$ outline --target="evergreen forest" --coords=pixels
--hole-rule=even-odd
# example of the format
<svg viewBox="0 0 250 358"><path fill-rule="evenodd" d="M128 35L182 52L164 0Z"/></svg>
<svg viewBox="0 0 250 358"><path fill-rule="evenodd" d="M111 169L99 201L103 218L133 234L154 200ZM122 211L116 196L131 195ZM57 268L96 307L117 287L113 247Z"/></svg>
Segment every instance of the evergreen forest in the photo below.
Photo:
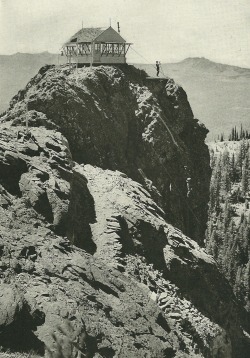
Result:
<svg viewBox="0 0 250 358"><path fill-rule="evenodd" d="M250 141L246 132L241 129L240 133L234 128L228 141L222 141L209 144L211 160L212 175L210 187L210 193L209 216L206 238L206 243L207 251L214 256L221 269L231 284L235 294L248 311L250 310L250 212L249 208L250 194Z"/></svg>

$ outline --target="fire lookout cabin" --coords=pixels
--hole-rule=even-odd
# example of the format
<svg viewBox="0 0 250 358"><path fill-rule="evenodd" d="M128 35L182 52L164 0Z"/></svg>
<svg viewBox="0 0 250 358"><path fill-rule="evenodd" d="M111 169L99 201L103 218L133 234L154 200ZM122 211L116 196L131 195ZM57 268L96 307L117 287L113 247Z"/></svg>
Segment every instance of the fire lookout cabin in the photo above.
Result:
<svg viewBox="0 0 250 358"><path fill-rule="evenodd" d="M81 65L116 64L122 64L126 63L126 55L131 44L126 42L111 26L106 29L102 28L83 28L70 38L70 40L63 45L63 50L62 55L67 56L67 63L75 63Z"/></svg>

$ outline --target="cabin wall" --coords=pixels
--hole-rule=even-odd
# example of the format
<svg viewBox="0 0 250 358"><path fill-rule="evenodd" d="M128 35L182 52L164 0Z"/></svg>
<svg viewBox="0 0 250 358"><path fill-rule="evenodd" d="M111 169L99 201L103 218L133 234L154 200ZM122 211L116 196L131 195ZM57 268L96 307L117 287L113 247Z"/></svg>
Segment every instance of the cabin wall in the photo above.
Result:
<svg viewBox="0 0 250 358"><path fill-rule="evenodd" d="M122 63L126 63L126 59L124 55L123 56L113 55L115 56L110 55L106 56L107 55L103 55L102 57L101 55L101 63L110 64L115 63L117 64Z"/></svg>
<svg viewBox="0 0 250 358"><path fill-rule="evenodd" d="M121 55L119 56L115 54L113 56L112 54L106 55L102 55L102 57L100 53L96 53L98 54L94 54L93 64L119 64L126 63L126 59L124 55ZM91 55L81 55L77 56L71 56L71 58L68 57L68 61L66 62L85 64L90 64L91 62Z"/></svg>
<svg viewBox="0 0 250 358"><path fill-rule="evenodd" d="M78 55L80 56L74 56L68 57L68 61L66 62L71 63L84 63L88 64L91 63L91 55L80 55L82 56Z"/></svg>

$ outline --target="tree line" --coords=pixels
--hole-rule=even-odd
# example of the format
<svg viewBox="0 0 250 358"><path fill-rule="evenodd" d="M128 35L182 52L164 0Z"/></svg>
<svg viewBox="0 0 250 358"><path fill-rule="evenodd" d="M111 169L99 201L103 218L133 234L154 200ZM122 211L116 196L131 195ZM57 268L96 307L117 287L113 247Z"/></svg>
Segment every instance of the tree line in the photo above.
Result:
<svg viewBox="0 0 250 358"><path fill-rule="evenodd" d="M242 138L236 147L232 148L225 143L210 151L211 155L212 179L211 177L210 192L209 217L206 238L206 243L207 251L214 256L222 270L230 282L237 297L246 308L250 311L250 212L249 208L250 194L250 139ZM237 131L233 130L232 135L237 137ZM246 131L243 132L239 135L246 135Z"/></svg>
<svg viewBox="0 0 250 358"><path fill-rule="evenodd" d="M239 130L238 129L235 125L232 129L227 139L225 137L224 133L222 133L218 136L218 140L222 142L226 140L231 141L239 141L243 139L250 139L250 132L247 130L243 129L242 123Z"/></svg>

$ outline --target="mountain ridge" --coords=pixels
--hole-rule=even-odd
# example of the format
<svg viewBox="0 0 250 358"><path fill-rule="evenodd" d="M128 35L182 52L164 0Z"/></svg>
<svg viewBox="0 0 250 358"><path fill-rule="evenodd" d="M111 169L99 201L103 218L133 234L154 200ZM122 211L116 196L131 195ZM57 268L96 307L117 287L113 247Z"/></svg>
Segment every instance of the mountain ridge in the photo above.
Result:
<svg viewBox="0 0 250 358"><path fill-rule="evenodd" d="M184 87L188 95L195 116L205 123L210 132L208 135L208 140L214 140L223 133L227 136L230 132L232 127L242 124L244 128L250 130L249 126L250 104L248 93L250 89L249 79L250 75L250 69L217 63L203 58L189 58L176 63L162 64L163 76L167 76L174 79ZM37 56L37 54L25 55L0 55L0 73L1 77L0 90L0 112L6 110L8 103L18 90L24 87L31 77L35 75L41 66L47 64L55 64L62 63L66 60L58 55L50 54L45 52ZM156 72L153 65L139 64L135 66L146 70L150 75L155 76Z"/></svg>
<svg viewBox="0 0 250 358"><path fill-rule="evenodd" d="M218 269L214 260L197 243L202 245L206 218L210 172L208 149L204 142L207 131L194 117L184 91L171 79L148 80L144 72L127 65L122 67L104 66L74 70L68 67L46 66L13 98L7 111L0 119L0 257L1 292L0 301L0 339L6 349L17 351L37 350L40 356L57 357L62 352L65 357L71 358L81 353L94 358L126 357L180 358L197 357L246 358L249 352L247 313L237 303L229 285ZM181 228L197 241L192 240L181 232ZM198 220L194 222L193 211ZM29 128L25 127L27 119Z"/></svg>
<svg viewBox="0 0 250 358"><path fill-rule="evenodd" d="M203 122L209 130L208 141L216 140L223 132L227 137L235 125L238 127L242 124L246 130L250 130L250 100L248 94L250 90L250 70L228 65L218 64L206 59L198 58L194 59L188 59L178 63L170 64L162 64L161 69L161 76L166 77L175 78L175 81L185 88L195 116ZM155 76L156 72L152 65L138 65L137 67L143 69L151 76Z"/></svg>
<svg viewBox="0 0 250 358"><path fill-rule="evenodd" d="M195 179L198 169L194 164L194 158L200 162L200 167L204 169L209 161L208 149L203 144L207 131L205 127L193 118L193 114L183 89L175 84L173 80L166 79L159 82L158 80L147 82L146 74L129 65L121 66L95 67L91 73L90 68L83 68L73 72L68 67L46 66L31 80L29 84L12 99L8 112L7 120L15 118L18 112L18 119L13 122L18 123L25 123L26 109L33 112L34 121L31 117L29 123L59 123L63 134L67 134L73 157L78 161L96 165L105 168L121 170L135 180L141 182L147 179L148 174L153 187L161 188L159 195L153 189L153 197L161 202L164 208L164 203L169 201L168 211L170 216L179 227L185 229L188 234L197 238L201 243L205 229L209 182L208 171L202 170L203 179L200 183ZM175 185L186 199L187 186L186 178L193 177L193 189L200 193L199 204L194 196L190 196L189 205L191 209L183 210L182 205L176 205L174 198L177 192L174 188L171 193L169 187ZM86 132L81 126L82 116L89 118L91 112L94 121L99 121L100 131L93 133L91 145L87 145L88 141L88 132L92 127L91 121ZM86 73L92 83L91 95L86 93L80 87L80 93L83 97L79 97L78 80L79 76ZM167 172L170 165L172 173L179 172L180 182L175 184L168 173L168 178L164 182L154 170L157 163L159 172ZM163 130L162 137L153 147L154 141L151 134ZM68 125L67 113L73 111L75 118L74 125ZM106 103L106 89L115 79L115 84L108 90L112 95ZM193 226L197 232L192 234L192 223L198 219L200 223L199 227ZM170 144L168 153L164 148L164 139ZM186 149L190 142L195 138L188 155ZM159 104L168 109L164 115L159 108ZM118 137L122 135L119 146L114 131L116 131ZM143 155L147 147L148 157L146 162ZM148 88L141 94L139 85ZM127 99L130 103L129 108L124 104ZM52 96L55 105L49 105ZM111 130L106 132L103 123ZM171 160L173 155L177 156L175 162ZM142 119L145 111L148 119ZM97 94L99 106L95 105ZM121 122L123 117L131 119ZM115 118L114 122L110 122L108 118ZM156 124L160 121L162 129ZM122 114L117 102L123 109ZM72 88L72 93L68 91L68 87ZM167 90L169 97L164 96ZM173 120L166 124L172 116ZM64 84L65 77L69 80ZM65 104L61 103L64 96ZM23 100L28 94L28 99ZM81 107L83 100L85 105ZM205 205L201 205L202 199ZM131 79L129 83L126 79ZM37 95L35 89L37 85Z"/></svg>
<svg viewBox="0 0 250 358"><path fill-rule="evenodd" d="M243 70L250 71L250 68L233 65L231 65L224 63L213 61L204 57L188 57L178 62L164 63L166 62L162 63L165 65L184 64L196 65L203 64L205 67L205 65L210 66L221 68L238 70L240 72Z"/></svg>

